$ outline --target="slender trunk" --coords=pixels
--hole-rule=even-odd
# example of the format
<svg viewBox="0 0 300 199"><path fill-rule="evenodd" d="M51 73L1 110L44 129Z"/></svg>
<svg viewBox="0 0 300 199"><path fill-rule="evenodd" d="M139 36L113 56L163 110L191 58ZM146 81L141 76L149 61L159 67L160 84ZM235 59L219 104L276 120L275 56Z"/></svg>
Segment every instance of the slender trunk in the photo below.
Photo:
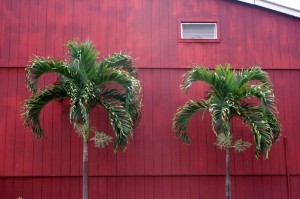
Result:
<svg viewBox="0 0 300 199"><path fill-rule="evenodd" d="M83 199L88 199L88 140L83 139Z"/></svg>
<svg viewBox="0 0 300 199"><path fill-rule="evenodd" d="M226 148L226 176L225 183L226 195L226 199L231 199L231 188L230 173L230 148Z"/></svg>

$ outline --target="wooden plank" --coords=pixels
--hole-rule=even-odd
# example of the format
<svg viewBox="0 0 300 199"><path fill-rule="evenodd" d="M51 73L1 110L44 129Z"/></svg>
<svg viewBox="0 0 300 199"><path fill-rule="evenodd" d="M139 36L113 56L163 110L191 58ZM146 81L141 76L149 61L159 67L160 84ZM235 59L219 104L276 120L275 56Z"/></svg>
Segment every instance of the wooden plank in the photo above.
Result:
<svg viewBox="0 0 300 199"><path fill-rule="evenodd" d="M162 105L162 100L163 85L161 73L163 71L159 70L154 70L156 71L152 73L152 107L153 105L152 112L152 118L153 124L152 122L153 138L153 149L154 159L153 163L154 169L153 173L156 174L160 174L162 173L163 163L162 165L163 157L162 152L163 148L162 141L161 143L162 138L162 134L161 127L162 122L167 122L165 118L161 118L164 107ZM155 89L158 88L161 87L162 89Z"/></svg>
<svg viewBox="0 0 300 199"><path fill-rule="evenodd" d="M136 181L135 182L136 177L126 177L126 193L125 191L126 197L127 199L131 199L134 198L132 199L136 198L136 190L137 186Z"/></svg>
<svg viewBox="0 0 300 199"><path fill-rule="evenodd" d="M145 177L135 177L135 198L138 199L144 199L145 197L145 188L146 190L145 183Z"/></svg>
<svg viewBox="0 0 300 199"><path fill-rule="evenodd" d="M263 28L262 19L262 12L258 11L257 9L253 9L252 14L253 12L253 24L255 24L253 28L253 33L255 37L255 39L253 40L255 48L253 49L257 52L263 49L264 42L262 33L261 29ZM255 53L255 64L262 67L264 66L264 54L262 53Z"/></svg>
<svg viewBox="0 0 300 199"><path fill-rule="evenodd" d="M92 21L89 23L90 27L90 38L93 42L97 49L99 48L99 34L101 31L99 28L99 22L101 21L99 17L100 13L100 10L101 2L96 0L90 0L90 11L89 9L90 15L90 19L88 20Z"/></svg>
<svg viewBox="0 0 300 199"><path fill-rule="evenodd" d="M170 88L172 83L171 82L171 78L170 71L162 70L161 73L161 91L162 89L161 96L161 108L160 117L159 117L162 121L160 125L161 131L161 140L162 146L161 144L162 154L162 174L168 175L167 174L172 174L172 158L170 154L172 154L172 139L175 139L175 134L173 130L172 129L172 123L173 113L171 113L171 105L170 103L166 104L166 102L168 102L172 101L171 92ZM158 113L153 113L157 116L159 116Z"/></svg>
<svg viewBox="0 0 300 199"><path fill-rule="evenodd" d="M273 67L272 58L273 58L272 53L273 52L268 49L272 48L273 43L272 45L271 37L269 36L273 30L272 29L271 24L269 20L270 16L270 13L264 12L261 16L261 21L262 27L261 31L263 44L264 44L261 49L261 50L263 53L263 58L264 60L262 68L263 67L271 68Z"/></svg>
<svg viewBox="0 0 300 199"><path fill-rule="evenodd" d="M153 199L154 197L154 181L153 177L145 177L145 199Z"/></svg>
<svg viewBox="0 0 300 199"><path fill-rule="evenodd" d="M0 109L2 110L2 114L0 116L0 126L2 130L0 132L0 136L4 139L0 139L0 174L1 176L5 175L5 156L6 144L5 146L6 141L5 140L7 128L8 128L7 123L8 106L7 105L9 100L8 95L8 89L9 77L8 75L9 73L7 69L1 69L0 72L0 77L3 81L2 85L1 83L0 86L0 91L1 89L0 96Z"/></svg>
<svg viewBox="0 0 300 199"><path fill-rule="evenodd" d="M189 177L190 181L190 183L191 197L189 198L194 199L198 199L200 198L199 193L200 192L199 187L199 177L197 176L191 176L193 177Z"/></svg>
<svg viewBox="0 0 300 199"><path fill-rule="evenodd" d="M83 2L79 1L73 1L73 9L72 22L72 26L73 30L72 33L72 38L77 38L82 41L83 40L82 35L82 17L83 11L82 6L83 8Z"/></svg>
<svg viewBox="0 0 300 199"><path fill-rule="evenodd" d="M65 4L64 11L64 19L63 34L63 38L64 44L68 41L77 37L73 37L73 18L73 13L76 11L73 8L73 0L65 0L64 3ZM65 46L64 48L65 52L67 48Z"/></svg>
<svg viewBox="0 0 300 199"><path fill-rule="evenodd" d="M24 66L28 64L28 49L29 31L28 33L29 25L29 7L30 1L24 2L26 1L22 1L21 4L22 10L21 8L20 15L20 32L19 36L18 55L19 53L18 60L18 66ZM0 18L2 18L1 15ZM1 35L0 37L1 39Z"/></svg>
<svg viewBox="0 0 300 199"><path fill-rule="evenodd" d="M32 198L33 194L33 178L23 178L23 192L22 197L25 198Z"/></svg>
<svg viewBox="0 0 300 199"><path fill-rule="evenodd" d="M229 6L226 2L222 1L220 1L218 11L219 9L220 26L220 30L217 31L220 31L221 43L218 45L220 49L219 50L219 54L220 58L219 63L222 64L230 62L229 60L229 56L230 52L228 49L229 43L229 38L228 25L229 21L228 14L229 16L228 6ZM201 50L196 50L196 52L199 52Z"/></svg>
<svg viewBox="0 0 300 199"><path fill-rule="evenodd" d="M191 198L191 187L190 178L188 177L181 177L181 190L182 188L181 194L181 198L187 198L187 199Z"/></svg>
<svg viewBox="0 0 300 199"><path fill-rule="evenodd" d="M169 0L169 8L168 25L169 29L168 34L168 38L169 42L168 43L169 47L168 49L169 55L168 53L169 61L169 66L170 68L174 67L178 67L177 62L177 48L178 38L177 34L178 34L176 30L178 29L178 23L175 19L177 18L176 6L176 2L171 0ZM173 30L175 31L172 31Z"/></svg>
<svg viewBox="0 0 300 199"><path fill-rule="evenodd" d="M159 10L160 10L159 3L161 3L157 0L153 0L152 3L151 12L152 10L151 17L151 63L152 67L156 68L160 68L161 66L161 50L160 46L161 42L160 32L160 28L159 24L161 19L160 17Z"/></svg>
<svg viewBox="0 0 300 199"><path fill-rule="evenodd" d="M19 47L18 49L19 44L20 28L20 18L21 6L19 2L12 2L12 8L11 13L13 13L13 17L11 19L10 41L9 46L9 61L8 65L12 66L16 66L20 63L18 63L19 51Z"/></svg>
<svg viewBox="0 0 300 199"><path fill-rule="evenodd" d="M52 16L54 19L55 28L55 32L53 37L55 38L54 49L54 56L55 58L59 57L62 59L65 54L64 47L66 44L66 42L64 40L64 29L65 23L64 25L65 15L65 1L56 1L55 4L54 17L52 14ZM71 39L70 37L69 39Z"/></svg>
<svg viewBox="0 0 300 199"><path fill-rule="evenodd" d="M15 159L14 155L15 153L15 149L14 144L16 140L16 132L17 130L15 125L16 121L16 117L15 116L17 112L18 111L16 106L17 102L17 92L18 80L17 71L16 69L12 69L8 71L8 77L9 83L7 89L8 89L7 98L8 98L7 105L6 126L7 124L5 132L6 133L5 140L5 160L4 175L9 176L14 175L14 171Z"/></svg>
<svg viewBox="0 0 300 199"><path fill-rule="evenodd" d="M159 176L160 177L155 177L154 180L154 197L152 198L163 198L164 194L163 195L164 191L163 182L163 178Z"/></svg>
<svg viewBox="0 0 300 199"><path fill-rule="evenodd" d="M291 197L292 199L296 199L300 197L299 186L300 186L299 181L299 176L293 176L291 177L290 178L290 185Z"/></svg>
<svg viewBox="0 0 300 199"><path fill-rule="evenodd" d="M16 117L15 123L16 129L18 129L16 132L15 147L15 152L14 157L15 155L14 173L17 176L21 176L23 175L24 155L24 144L25 146L24 139L25 135L24 134L24 123L21 118L20 115L21 105L22 107L21 101L23 104L23 100L26 94L26 90L24 88L24 77L25 75L23 70L18 69L16 72L17 80L17 87L16 94L17 92L16 105L15 119Z"/></svg>
<svg viewBox="0 0 300 199"><path fill-rule="evenodd" d="M100 29L99 36L99 42L98 49L101 54L102 54L101 57L103 56L107 57L108 51L108 14L107 15L108 7L108 0L105 0L101 1L99 16L99 31ZM121 23L120 21L120 25L123 25L122 21ZM119 33L122 34L122 32Z"/></svg>
<svg viewBox="0 0 300 199"><path fill-rule="evenodd" d="M171 177L172 183L171 198L176 199L180 199L182 198L182 194L181 179L181 178L177 176L175 177Z"/></svg>
<svg viewBox="0 0 300 199"><path fill-rule="evenodd" d="M71 179L68 177L64 177L66 176L60 178L61 184L61 189L59 190L60 194L60 198L62 199L66 198L70 198L70 194L73 190L74 189L70 187L71 183Z"/></svg>
<svg viewBox="0 0 300 199"><path fill-rule="evenodd" d="M61 181L62 183L62 178L58 177L60 178L56 177L52 177L54 178L51 178L51 198L54 198L59 199L61 196L61 192L60 194L61 189L62 189L66 188L62 185ZM48 196L49 198L49 195Z"/></svg>
<svg viewBox="0 0 300 199"><path fill-rule="evenodd" d="M70 196L69 198L76 199L78 198L79 199L82 194L82 181L81 177L74 177L72 178L71 179L71 186L70 184L71 189Z"/></svg>
<svg viewBox="0 0 300 199"><path fill-rule="evenodd" d="M172 99L174 99L170 101L171 111L171 113L173 118L176 113L177 109L182 105L183 105L184 101L179 101L182 95L179 91L179 87L181 79L180 80L180 75L182 75L182 72L177 70L171 70L170 73L170 79L172 79L172 83L170 83L170 93ZM171 144L171 162L172 174L179 174L180 172L180 156L181 152L180 145L181 140L178 138L174 139L172 139ZM173 133L175 132L172 129Z"/></svg>
<svg viewBox="0 0 300 199"><path fill-rule="evenodd" d="M33 186L33 193L31 198L34 199L41 199L42 197L42 193L43 191L42 186L43 182L42 178L34 178L33 181L32 186L33 184L32 188Z"/></svg>
<svg viewBox="0 0 300 199"><path fill-rule="evenodd" d="M109 187L108 182L108 178L106 177L96 177L97 180L98 178L98 193L97 198L105 198L109 199L114 197L109 197L109 190L108 185ZM95 194L91 194L91 197L95 197ZM95 192L96 194L96 189Z"/></svg>
<svg viewBox="0 0 300 199"><path fill-rule="evenodd" d="M86 41L87 39L91 39L91 28L93 19L92 21L91 18L91 14L90 10L91 6L91 0L87 0L89 1L85 1L85 3L82 3L81 1L81 8L80 6L81 12L81 22L80 26L81 36L81 41Z"/></svg>
<svg viewBox="0 0 300 199"><path fill-rule="evenodd" d="M55 10L56 6L56 2L54 1L48 1L44 4L46 4L45 13L46 11L46 23L45 34L44 45L46 46L45 51L45 56L50 57L55 57L55 50L56 46L53 45L56 43L56 29L58 25L56 22L55 16L56 16ZM60 45L62 45L61 43Z"/></svg>
<svg viewBox="0 0 300 199"><path fill-rule="evenodd" d="M10 50L11 35L12 23L13 19L12 18L12 1L4 1L2 4L2 13L1 11L2 17L2 21L5 23L1 23L2 30L1 31L1 42L0 53L1 51L0 58L0 65L3 66L8 66L9 62ZM8 37L5 39L4 35Z"/></svg>
<svg viewBox="0 0 300 199"><path fill-rule="evenodd" d="M89 178L89 183L88 181L89 187L89 191L88 189L89 197L100 198L99 195L100 189L102 189L105 187L100 187L98 182L103 180L99 177L91 176ZM101 198L106 198L106 195L105 197L101 196Z"/></svg>
<svg viewBox="0 0 300 199"><path fill-rule="evenodd" d="M116 190L117 182L118 178L116 177L111 177L107 178L107 199L117 199L117 193L119 192L115 191Z"/></svg>
<svg viewBox="0 0 300 199"><path fill-rule="evenodd" d="M134 152L136 155L134 164L136 165L135 168L135 174L138 175L144 175L145 173L145 160L144 156L145 152L145 142L148 140L145 140L145 135L144 133L145 127L144 112L144 108L142 108L141 119L139 124L134 130L134 138L133 136L135 146L134 151ZM144 77L145 71L143 70L139 70L139 80L142 82L144 82ZM138 179L135 180L139 180L139 177ZM144 92L144 90L141 91Z"/></svg>
<svg viewBox="0 0 300 199"><path fill-rule="evenodd" d="M127 193L127 177L120 177L116 182L116 187L118 187L117 198L120 199L126 199Z"/></svg>
<svg viewBox="0 0 300 199"><path fill-rule="evenodd" d="M5 189L3 196L4 194L3 198L14 198L13 195L14 183L14 179L12 178L6 178L4 182L4 191Z"/></svg>
<svg viewBox="0 0 300 199"><path fill-rule="evenodd" d="M300 138L299 132L298 134L297 132L299 128L300 130L300 123L297 121L300 121L300 109L298 105L298 100L296 99L300 99L300 93L298 92L292 92L292 97L289 101L292 105L292 111L293 115L292 117L294 122L293 123L293 127L290 131L286 131L286 145L288 146L293 145L294 150L298 145L296 141ZM292 87L293 91L296 91L300 89L300 83L299 78L298 78L300 74L299 71L295 71L290 73L290 77L286 78L289 79L290 83L290 87ZM297 165L297 172L299 172L300 170L300 156L298 153L292 152L292 154L290 154L291 159L288 159L288 165L290 164ZM281 161L284 162L282 158L290 152L284 152L284 147L282 147L279 149L281 153ZM284 140L281 140L281 146L284 146L283 144ZM280 115L281 116L285 115L283 111L282 111ZM282 92L284 92L283 90L282 88Z"/></svg>
<svg viewBox="0 0 300 199"><path fill-rule="evenodd" d="M153 135L154 137L153 128L153 112L152 110L154 106L152 97L152 93L149 91L152 91L153 87L152 88L153 82L153 76L154 72L151 70L146 70L145 73L143 81L143 86L144 94L143 92L144 116L143 114L144 121L148 121L145 123L144 130L144 139L148 141L146 142L145 143L145 153L144 157L145 161L145 174L152 174L154 171L154 155L153 146L154 142Z"/></svg>

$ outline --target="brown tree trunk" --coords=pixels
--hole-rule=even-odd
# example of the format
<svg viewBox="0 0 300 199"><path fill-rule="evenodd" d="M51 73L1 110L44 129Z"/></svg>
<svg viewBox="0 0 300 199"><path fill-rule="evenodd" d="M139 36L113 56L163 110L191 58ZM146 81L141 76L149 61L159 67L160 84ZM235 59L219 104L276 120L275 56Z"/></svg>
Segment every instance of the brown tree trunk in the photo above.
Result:
<svg viewBox="0 0 300 199"><path fill-rule="evenodd" d="M88 140L83 139L83 197L81 198L85 199L88 199Z"/></svg>
<svg viewBox="0 0 300 199"><path fill-rule="evenodd" d="M226 172L225 183L226 195L226 199L231 199L231 188L230 173L230 148L226 148Z"/></svg>

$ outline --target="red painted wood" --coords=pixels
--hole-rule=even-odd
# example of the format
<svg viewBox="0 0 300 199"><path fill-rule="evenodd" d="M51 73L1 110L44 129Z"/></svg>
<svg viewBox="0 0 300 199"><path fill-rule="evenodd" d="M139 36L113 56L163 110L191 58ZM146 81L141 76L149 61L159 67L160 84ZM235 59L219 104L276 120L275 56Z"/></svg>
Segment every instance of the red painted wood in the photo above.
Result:
<svg viewBox="0 0 300 199"><path fill-rule="evenodd" d="M233 198L287 198L288 193L285 160L287 156L292 198L299 198L299 186L300 156L297 152L297 144L299 127L299 86L300 32L299 19L246 4L223 0L181 1L146 1L142 0L122 1L100 1L91 0L84 2L67 0L63 1L6 1L0 1L0 44L0 76L1 80L0 91L0 188L0 198L16 198L20 193L25 198L80 198L81 191L82 145L82 138L76 134L69 123L68 102L55 102L48 105L42 115L41 120L47 136L46 141L34 140L28 128L24 128L19 112L20 104L30 95L24 85L25 75L23 68L32 54L44 56L64 57L66 48L64 44L73 37L82 40L90 38L100 51L100 58L114 52L127 49L136 60L137 66L141 68L140 77L143 87L143 113L141 123L134 133L134 137L125 153L114 154L112 144L106 149L95 149L91 141L90 146L90 198L97 198L224 198L224 180L225 154L214 146L215 137L211 130L209 115L201 120L202 115L198 114L193 117L189 127L192 144L188 145L181 143L172 130L172 118L177 108L189 99L204 97L207 85L200 83L193 86L187 96L179 91L181 76L187 68L195 63L210 67L228 62L238 69L258 64L268 71L273 81L284 135L287 141L287 149L285 153L283 142L275 143L271 151L269 160L255 160L253 147L242 154L231 153ZM195 19L206 18L215 18L220 19L221 43L178 43L178 20L186 17ZM100 130L113 135L106 111L100 108L92 112L92 124ZM252 141L252 135L239 120L232 125L237 137ZM41 81L41 86L54 81L55 76L44 76Z"/></svg>

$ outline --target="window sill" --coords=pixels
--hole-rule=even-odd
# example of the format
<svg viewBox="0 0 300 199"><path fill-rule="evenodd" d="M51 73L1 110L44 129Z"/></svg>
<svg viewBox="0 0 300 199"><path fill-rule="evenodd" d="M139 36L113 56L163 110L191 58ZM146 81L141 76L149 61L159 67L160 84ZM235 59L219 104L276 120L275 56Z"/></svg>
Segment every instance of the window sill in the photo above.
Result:
<svg viewBox="0 0 300 199"><path fill-rule="evenodd" d="M178 42L181 43L220 43L221 41L221 39L178 39Z"/></svg>

